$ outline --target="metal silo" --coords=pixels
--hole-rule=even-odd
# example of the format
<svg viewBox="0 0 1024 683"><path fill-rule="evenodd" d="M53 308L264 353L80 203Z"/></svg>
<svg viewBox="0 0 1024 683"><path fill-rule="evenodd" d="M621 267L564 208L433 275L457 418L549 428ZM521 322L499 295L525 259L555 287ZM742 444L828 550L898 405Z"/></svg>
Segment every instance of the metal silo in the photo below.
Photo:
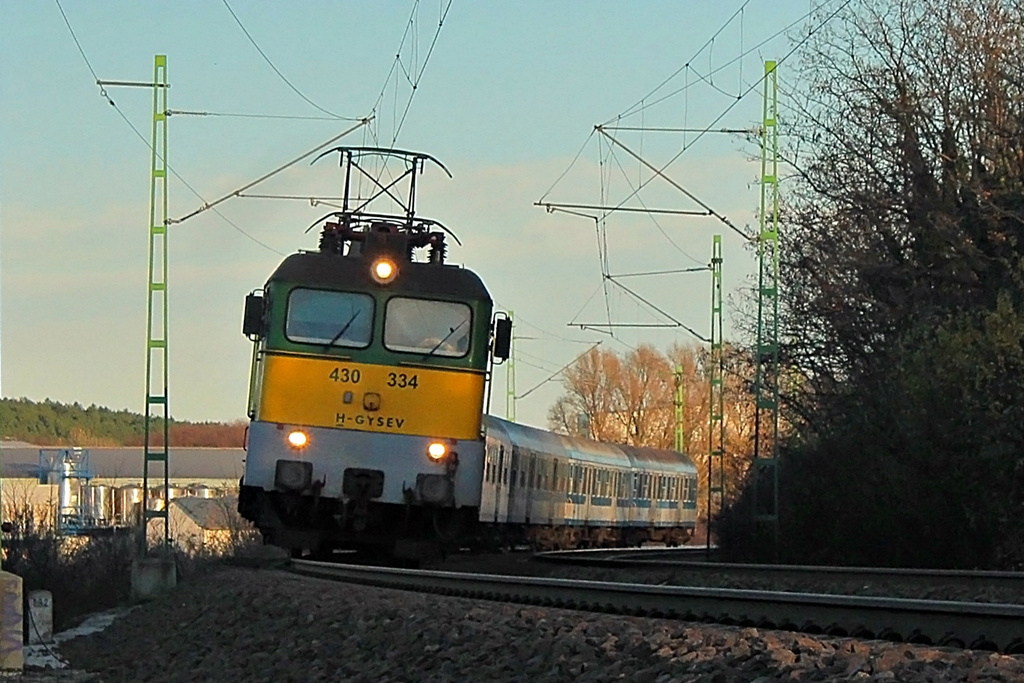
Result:
<svg viewBox="0 0 1024 683"><path fill-rule="evenodd" d="M113 498L111 494L111 487L104 485L90 485L82 487L81 491L83 518L85 524L91 526L110 526L113 520Z"/></svg>
<svg viewBox="0 0 1024 683"><path fill-rule="evenodd" d="M204 484L192 484L187 487L189 496L203 498L212 498L216 496L216 490Z"/></svg>
<svg viewBox="0 0 1024 683"><path fill-rule="evenodd" d="M134 526L141 523L141 511L145 490L139 485L126 485L119 488L115 497L115 520L121 524Z"/></svg>

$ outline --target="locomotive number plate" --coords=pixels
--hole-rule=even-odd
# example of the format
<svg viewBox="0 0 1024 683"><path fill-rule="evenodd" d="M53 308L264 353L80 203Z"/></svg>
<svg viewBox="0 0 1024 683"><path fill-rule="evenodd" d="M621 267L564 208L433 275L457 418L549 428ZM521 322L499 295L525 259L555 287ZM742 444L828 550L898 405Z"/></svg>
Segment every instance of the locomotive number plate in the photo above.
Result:
<svg viewBox="0 0 1024 683"><path fill-rule="evenodd" d="M267 354L263 358L263 374L256 418L270 422L474 440L479 434L484 388L484 373L376 365L324 359Z"/></svg>

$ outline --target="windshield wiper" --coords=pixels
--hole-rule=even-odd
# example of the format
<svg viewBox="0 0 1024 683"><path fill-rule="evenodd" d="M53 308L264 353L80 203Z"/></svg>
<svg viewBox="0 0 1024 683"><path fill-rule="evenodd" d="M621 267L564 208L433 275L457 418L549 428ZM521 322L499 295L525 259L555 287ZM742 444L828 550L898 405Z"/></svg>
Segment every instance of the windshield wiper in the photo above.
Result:
<svg viewBox="0 0 1024 683"><path fill-rule="evenodd" d="M468 321L468 319L464 319L458 326L450 328L449 333L444 337L426 354L421 358L425 359L434 355L444 342L448 340L453 334L464 326Z"/></svg>
<svg viewBox="0 0 1024 683"><path fill-rule="evenodd" d="M329 348L332 346L344 335L361 312L362 311L357 309L341 329L324 348Z"/></svg>

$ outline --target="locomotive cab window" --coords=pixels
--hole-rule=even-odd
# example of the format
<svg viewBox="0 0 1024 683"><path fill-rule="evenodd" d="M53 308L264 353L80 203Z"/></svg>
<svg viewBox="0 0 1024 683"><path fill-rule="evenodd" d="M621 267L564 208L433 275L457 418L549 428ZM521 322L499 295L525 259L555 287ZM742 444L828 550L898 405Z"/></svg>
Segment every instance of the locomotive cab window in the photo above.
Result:
<svg viewBox="0 0 1024 683"><path fill-rule="evenodd" d="M289 293L285 326L285 335L290 341L331 346L365 348L370 344L374 311L374 300L368 294L297 288Z"/></svg>
<svg viewBox="0 0 1024 683"><path fill-rule="evenodd" d="M465 303L398 297L394 297L387 302L384 326L384 345L388 350L454 358L467 356L472 330L472 310Z"/></svg>

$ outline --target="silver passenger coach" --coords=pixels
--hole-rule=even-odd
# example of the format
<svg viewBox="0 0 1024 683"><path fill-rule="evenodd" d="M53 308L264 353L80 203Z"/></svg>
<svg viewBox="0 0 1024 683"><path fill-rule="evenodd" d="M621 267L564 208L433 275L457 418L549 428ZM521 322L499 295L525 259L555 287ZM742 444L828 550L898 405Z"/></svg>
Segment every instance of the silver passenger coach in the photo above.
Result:
<svg viewBox="0 0 1024 683"><path fill-rule="evenodd" d="M697 515L697 469L687 455L674 451L599 442L556 434L485 415L486 446L480 513L481 523L520 528L525 539L539 546L576 547L611 545L634 545L649 540L672 544L683 543L692 535Z"/></svg>

